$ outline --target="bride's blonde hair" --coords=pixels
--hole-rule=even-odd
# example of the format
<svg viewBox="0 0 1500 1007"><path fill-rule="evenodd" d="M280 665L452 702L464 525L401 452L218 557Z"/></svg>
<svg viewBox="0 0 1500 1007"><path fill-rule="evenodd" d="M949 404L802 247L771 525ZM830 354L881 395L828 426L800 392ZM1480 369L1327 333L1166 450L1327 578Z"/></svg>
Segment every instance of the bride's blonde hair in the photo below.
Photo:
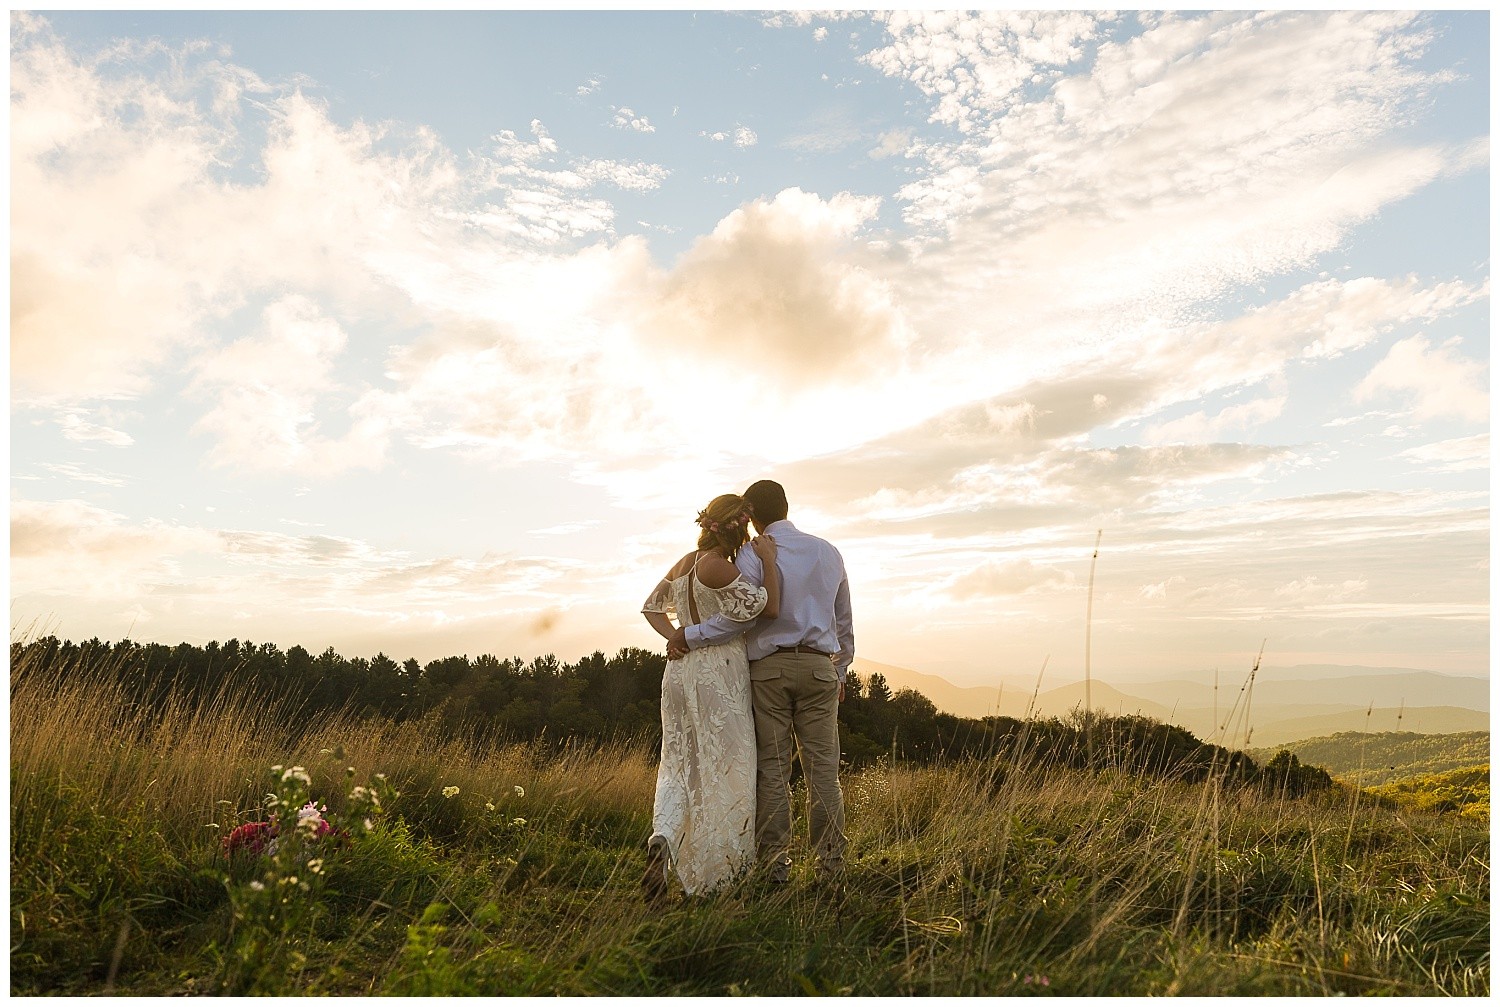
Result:
<svg viewBox="0 0 1500 1007"><path fill-rule="evenodd" d="M729 559L733 560L737 552L749 540L750 510L741 496L734 494L725 494L715 498L697 515L696 522L701 528L697 546L701 551L722 547Z"/></svg>

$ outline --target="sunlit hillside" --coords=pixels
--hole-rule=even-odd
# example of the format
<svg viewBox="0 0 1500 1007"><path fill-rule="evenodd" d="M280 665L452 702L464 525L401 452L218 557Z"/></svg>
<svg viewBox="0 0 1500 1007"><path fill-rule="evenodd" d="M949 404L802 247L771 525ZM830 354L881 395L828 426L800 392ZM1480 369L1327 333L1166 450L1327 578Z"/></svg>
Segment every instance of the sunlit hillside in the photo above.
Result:
<svg viewBox="0 0 1500 1007"><path fill-rule="evenodd" d="M1488 764L1490 760L1490 734L1487 730L1449 734L1429 735L1410 732L1349 732L1292 742L1282 746L1296 754L1305 762L1323 767L1337 777L1367 786ZM1268 758L1276 753L1273 747L1250 749L1256 758Z"/></svg>

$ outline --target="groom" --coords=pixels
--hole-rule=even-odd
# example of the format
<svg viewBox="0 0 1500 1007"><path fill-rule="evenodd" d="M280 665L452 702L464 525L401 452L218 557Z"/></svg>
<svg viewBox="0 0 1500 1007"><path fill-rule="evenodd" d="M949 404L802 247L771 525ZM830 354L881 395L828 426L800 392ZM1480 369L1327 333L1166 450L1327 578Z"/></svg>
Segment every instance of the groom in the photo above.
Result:
<svg viewBox="0 0 1500 1007"><path fill-rule="evenodd" d="M842 557L831 543L800 531L787 520L788 505L782 485L761 479L744 492L756 532L774 539L781 578L780 616L759 620L746 635L758 756L756 831L759 858L775 882L787 882L790 868L791 815L789 789L793 744L799 752L809 791L811 838L821 877L837 877L843 870L845 847L843 797L839 781L838 703L843 699L845 676L854 654L849 586ZM744 628L722 616L711 616L701 624L688 626L669 641L669 654L679 654L687 649L726 642ZM763 582L762 562L752 549L740 549L735 563L746 579L759 588Z"/></svg>

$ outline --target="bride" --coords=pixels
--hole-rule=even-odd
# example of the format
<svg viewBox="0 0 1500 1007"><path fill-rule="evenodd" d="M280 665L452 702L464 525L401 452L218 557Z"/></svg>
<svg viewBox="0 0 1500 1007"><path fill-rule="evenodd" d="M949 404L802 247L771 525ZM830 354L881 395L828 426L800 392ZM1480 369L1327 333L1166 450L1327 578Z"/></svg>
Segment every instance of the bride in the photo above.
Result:
<svg viewBox="0 0 1500 1007"><path fill-rule="evenodd" d="M666 895L669 872L675 872L687 895L712 890L748 865L754 852L756 745L750 701L748 660L743 636L721 645L701 647L667 663L662 684L662 743L643 891L650 902ZM669 640L675 631L671 618L684 627L720 613L748 628L759 615L775 619L781 599L774 540L758 536L752 545L766 572L765 587L754 587L739 574L733 559L749 540L750 508L738 494L716 496L697 517L700 533L696 549L682 557L655 588L641 611L656 633Z"/></svg>

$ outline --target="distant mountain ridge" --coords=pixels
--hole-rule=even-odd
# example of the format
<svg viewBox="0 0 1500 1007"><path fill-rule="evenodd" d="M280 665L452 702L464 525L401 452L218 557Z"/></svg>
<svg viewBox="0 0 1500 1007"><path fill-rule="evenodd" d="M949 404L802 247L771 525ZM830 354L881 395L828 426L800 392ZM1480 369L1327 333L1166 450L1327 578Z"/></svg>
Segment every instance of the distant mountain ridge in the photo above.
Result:
<svg viewBox="0 0 1500 1007"><path fill-rule="evenodd" d="M1061 717L1084 705L1087 691L1093 708L1111 714L1138 714L1183 727L1203 739L1229 745L1275 745L1348 731L1442 734L1489 730L1489 681L1482 677L1449 675L1417 669L1314 665L1262 669L1248 692L1248 717L1245 713L1247 674L1234 679L1223 676L1216 691L1212 683L1178 680L1131 682L1121 687L1096 679L1090 684L1070 682L1038 690L1036 680L1024 683L1013 676L1000 679L994 688L958 686L939 676L858 658L853 667L862 677L882 673L893 692L908 687L928 697L939 710L958 716Z"/></svg>

